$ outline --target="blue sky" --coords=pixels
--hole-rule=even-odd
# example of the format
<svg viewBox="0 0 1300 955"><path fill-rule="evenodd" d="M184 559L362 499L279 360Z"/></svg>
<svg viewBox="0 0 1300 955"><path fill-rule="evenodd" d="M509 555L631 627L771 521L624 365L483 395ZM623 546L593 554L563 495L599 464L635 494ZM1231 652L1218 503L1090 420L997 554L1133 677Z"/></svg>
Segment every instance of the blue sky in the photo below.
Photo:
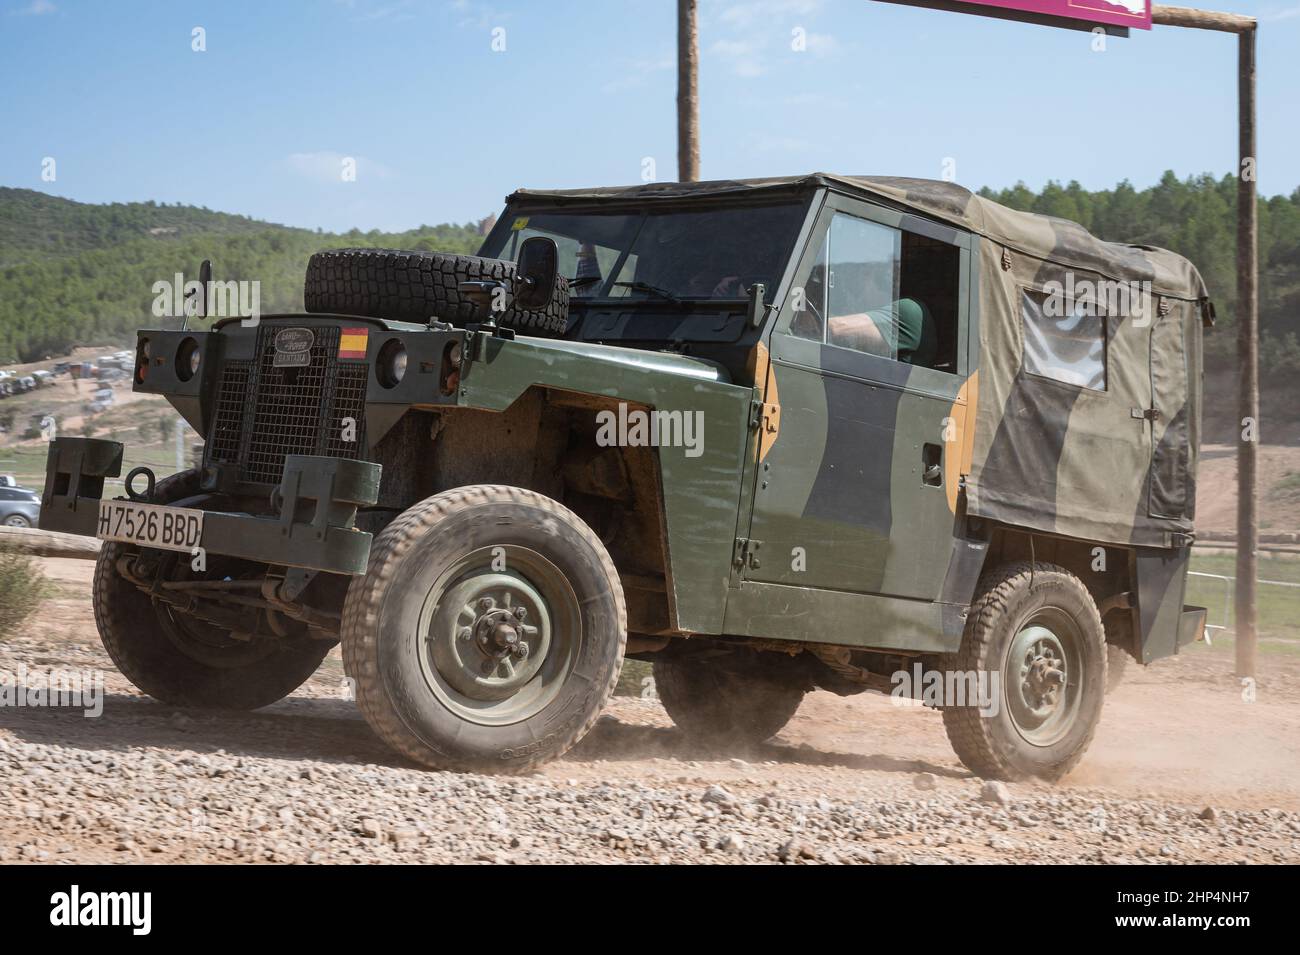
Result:
<svg viewBox="0 0 1300 955"><path fill-rule="evenodd" d="M514 187L561 187L638 182L649 158L659 179L675 179L675 3L671 0L278 0L99 0L0 0L0 184L38 189L82 201L179 201L305 227L406 229L424 223L473 220L495 210ZM1073 179L1097 189L1126 178L1142 188L1170 167L1180 175L1231 172L1236 164L1235 39L1228 35L1159 27L1092 49L1091 35L860 0L701 0L702 174L707 179L827 171L940 177L951 158L957 181L972 188ZM1265 194L1290 193L1300 181L1300 0L1215 0L1213 7L1260 17L1260 188ZM40 179L44 157L55 158L56 181ZM206 52L192 50L193 28L205 30ZM339 175L346 157L356 159L355 182ZM806 50L791 49L794 29L804 30Z"/></svg>

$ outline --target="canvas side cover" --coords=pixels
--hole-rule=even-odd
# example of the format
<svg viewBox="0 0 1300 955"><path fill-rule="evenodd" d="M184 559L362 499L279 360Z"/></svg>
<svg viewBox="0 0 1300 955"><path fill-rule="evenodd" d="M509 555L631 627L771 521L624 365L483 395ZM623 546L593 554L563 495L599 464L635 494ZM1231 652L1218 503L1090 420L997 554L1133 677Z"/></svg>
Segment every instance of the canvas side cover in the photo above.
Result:
<svg viewBox="0 0 1300 955"><path fill-rule="evenodd" d="M986 238L981 243L980 387L972 471L967 480L969 514L1080 539L1170 548L1192 531L1201 401L1201 298L1205 292L1194 269L1187 265L1186 281L1163 266L1176 256L1152 249L1150 266L1117 277L1035 256ZM1057 285L1082 293L1089 282L1100 293L1095 320L1050 311L1046 301ZM1115 281L1144 296L1140 304L1115 310Z"/></svg>

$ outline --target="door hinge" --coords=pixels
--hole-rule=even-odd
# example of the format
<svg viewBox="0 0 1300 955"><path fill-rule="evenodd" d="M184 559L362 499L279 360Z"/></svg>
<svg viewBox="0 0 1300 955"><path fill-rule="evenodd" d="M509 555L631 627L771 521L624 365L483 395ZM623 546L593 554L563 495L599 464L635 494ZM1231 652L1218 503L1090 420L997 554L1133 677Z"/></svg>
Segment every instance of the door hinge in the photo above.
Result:
<svg viewBox="0 0 1300 955"><path fill-rule="evenodd" d="M761 546L761 542L757 540L738 538L735 540L734 559L735 565L741 567L747 566L757 570L760 566L758 552Z"/></svg>
<svg viewBox="0 0 1300 955"><path fill-rule="evenodd" d="M1155 408L1144 409L1138 408L1131 408L1130 414L1133 419L1155 422L1160 420L1161 415L1159 410Z"/></svg>
<svg viewBox="0 0 1300 955"><path fill-rule="evenodd" d="M750 423L751 430L757 429L767 433L774 433L778 431L780 418L780 405L773 403L767 403L757 400L751 401Z"/></svg>

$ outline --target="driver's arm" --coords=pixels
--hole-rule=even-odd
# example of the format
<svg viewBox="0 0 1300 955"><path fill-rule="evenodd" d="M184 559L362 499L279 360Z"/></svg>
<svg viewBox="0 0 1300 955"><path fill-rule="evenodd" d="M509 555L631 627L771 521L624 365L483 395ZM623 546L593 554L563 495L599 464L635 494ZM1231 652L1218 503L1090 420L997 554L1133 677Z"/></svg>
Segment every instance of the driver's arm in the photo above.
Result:
<svg viewBox="0 0 1300 955"><path fill-rule="evenodd" d="M869 313L862 313L834 316L829 319L829 340L831 344L892 358L892 347L881 331L876 321Z"/></svg>

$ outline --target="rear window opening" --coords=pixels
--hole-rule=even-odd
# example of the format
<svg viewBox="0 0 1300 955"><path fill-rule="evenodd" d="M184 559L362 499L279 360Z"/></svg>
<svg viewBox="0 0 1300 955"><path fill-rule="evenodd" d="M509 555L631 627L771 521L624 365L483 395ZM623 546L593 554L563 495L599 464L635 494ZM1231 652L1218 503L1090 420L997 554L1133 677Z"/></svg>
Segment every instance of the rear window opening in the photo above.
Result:
<svg viewBox="0 0 1300 955"><path fill-rule="evenodd" d="M1081 302L1073 303L1065 314L1055 314L1063 309L1049 307L1047 293L1025 288L1022 292L1023 366L1026 373L1095 391L1107 391L1105 317L1100 311Z"/></svg>

